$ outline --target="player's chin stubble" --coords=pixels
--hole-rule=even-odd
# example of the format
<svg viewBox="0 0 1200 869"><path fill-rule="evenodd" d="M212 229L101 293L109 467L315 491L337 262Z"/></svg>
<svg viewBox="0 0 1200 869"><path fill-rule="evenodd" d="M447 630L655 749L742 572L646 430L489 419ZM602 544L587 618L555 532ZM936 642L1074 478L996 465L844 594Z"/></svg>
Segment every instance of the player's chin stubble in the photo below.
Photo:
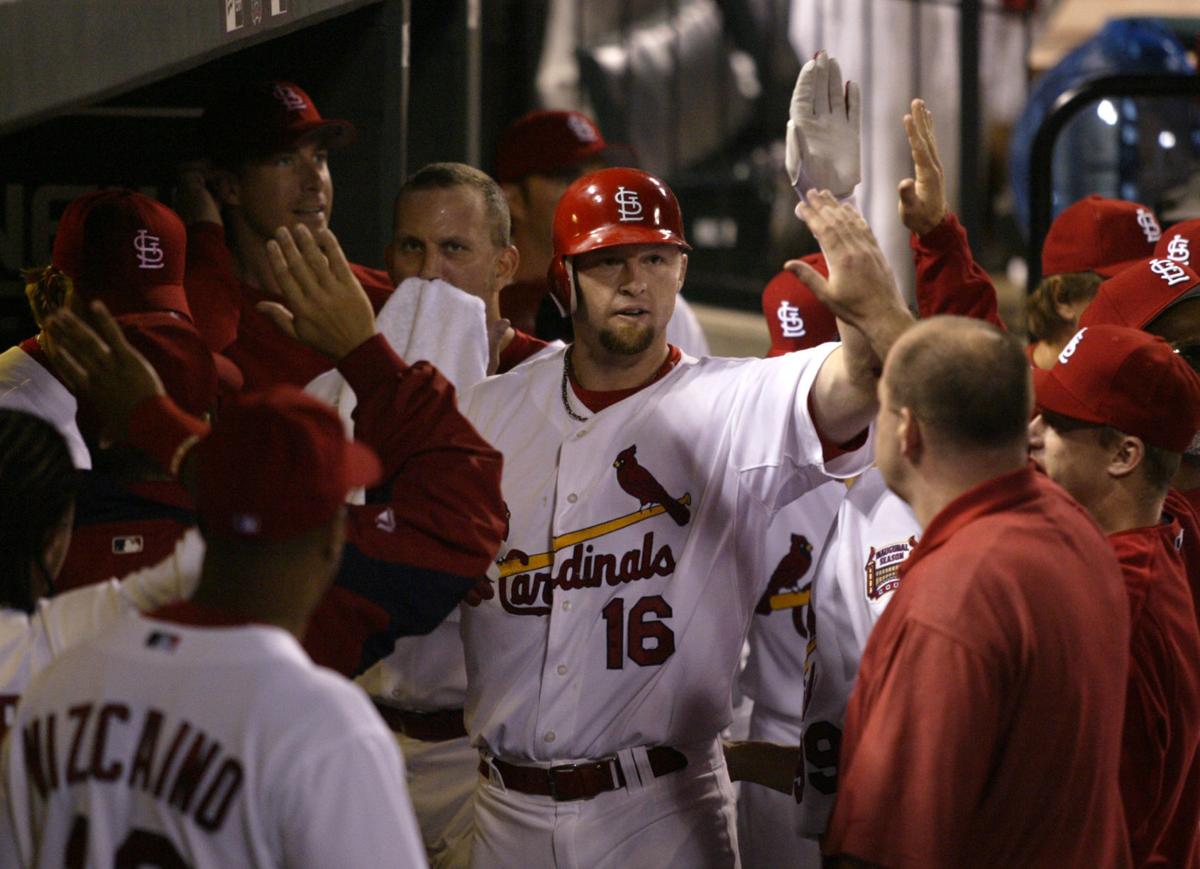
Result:
<svg viewBox="0 0 1200 869"><path fill-rule="evenodd" d="M599 340L602 347L611 353L631 356L640 354L649 348L653 342L655 335L653 328L643 325L636 325L617 329L602 329L599 334Z"/></svg>

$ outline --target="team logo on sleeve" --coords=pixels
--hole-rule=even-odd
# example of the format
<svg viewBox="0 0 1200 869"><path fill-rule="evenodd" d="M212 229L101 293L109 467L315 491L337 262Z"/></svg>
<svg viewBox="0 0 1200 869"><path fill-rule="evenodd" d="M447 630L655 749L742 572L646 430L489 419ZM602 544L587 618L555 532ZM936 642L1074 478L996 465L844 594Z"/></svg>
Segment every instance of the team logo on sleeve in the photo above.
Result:
<svg viewBox="0 0 1200 869"><path fill-rule="evenodd" d="M876 600L894 591L900 585L899 569L917 543L916 536L910 536L907 541L889 544L878 548L870 547L865 568L866 578L866 593L868 598Z"/></svg>
<svg viewBox="0 0 1200 869"><path fill-rule="evenodd" d="M554 592L604 586L612 586L673 575L677 557L670 544L655 540L655 531L647 531L638 544L617 552L599 542L601 538L665 515L677 526L686 526L691 519L692 494L686 492L678 498L673 497L651 472L638 463L635 444L619 453L613 463L619 488L637 500L639 507L629 513L553 537L549 551L529 553L515 547L508 548L497 561L499 604L510 614L542 616L549 614ZM506 506L506 521L512 520Z"/></svg>

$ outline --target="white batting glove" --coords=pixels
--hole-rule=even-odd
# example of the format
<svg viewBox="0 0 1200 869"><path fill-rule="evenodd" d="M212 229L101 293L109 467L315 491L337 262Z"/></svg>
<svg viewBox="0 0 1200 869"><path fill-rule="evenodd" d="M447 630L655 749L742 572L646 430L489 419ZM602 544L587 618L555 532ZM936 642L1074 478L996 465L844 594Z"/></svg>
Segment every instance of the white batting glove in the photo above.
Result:
<svg viewBox="0 0 1200 869"><path fill-rule="evenodd" d="M786 167L793 187L801 198L811 189L829 189L840 201L850 197L861 178L860 134L861 118L861 96L857 83L847 82L844 87L839 64L823 50L804 65L798 77L792 98L786 138Z"/></svg>

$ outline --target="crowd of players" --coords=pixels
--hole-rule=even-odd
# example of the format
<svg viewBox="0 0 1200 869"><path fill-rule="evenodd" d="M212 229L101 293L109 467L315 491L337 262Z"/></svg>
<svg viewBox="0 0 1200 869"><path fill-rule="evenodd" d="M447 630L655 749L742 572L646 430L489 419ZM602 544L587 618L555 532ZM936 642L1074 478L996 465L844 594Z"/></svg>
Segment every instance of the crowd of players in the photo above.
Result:
<svg viewBox="0 0 1200 869"><path fill-rule="evenodd" d="M460 163L426 165L398 190L385 272L348 262L329 227L334 190L327 154L353 142L352 124L322 117L304 90L287 81L247 84L207 110L201 124L206 163L183 172L173 210L129 190L101 190L73 201L59 222L51 264L28 271L27 293L40 332L0 356L0 581L0 865L596 866L865 865L1187 866L1200 862L1200 476L1199 275L1189 267L1200 220L1162 230L1148 207L1094 196L1066 208L1049 231L1024 345L999 320L995 291L946 202L931 117L919 99L903 118L915 171L899 188L899 217L912 234L919 317L915 322L853 197L859 178L858 90L822 52L800 72L787 131L788 173L820 253L790 262L762 295L773 347L768 359L714 359L682 297L689 248L677 199L578 112L532 112L503 135L493 177ZM748 738L721 742L735 693L754 699Z"/></svg>

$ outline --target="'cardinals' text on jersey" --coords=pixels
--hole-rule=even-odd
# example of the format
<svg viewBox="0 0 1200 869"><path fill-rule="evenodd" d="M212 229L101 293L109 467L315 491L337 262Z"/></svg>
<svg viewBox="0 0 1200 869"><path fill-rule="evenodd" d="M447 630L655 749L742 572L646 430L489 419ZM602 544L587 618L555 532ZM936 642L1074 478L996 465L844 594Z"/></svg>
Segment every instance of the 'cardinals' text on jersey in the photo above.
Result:
<svg viewBox="0 0 1200 869"><path fill-rule="evenodd" d="M826 465L807 407L810 387L833 344L815 349L769 360L702 359L685 357L662 379L595 414L576 402L574 420L562 405L563 350L541 357L503 376L487 380L463 396L464 413L505 456L503 490L511 515L509 537L494 571L495 597L478 608L464 609L463 628L469 684L466 720L475 744L502 757L538 761L600 757L633 746L711 741L730 718L730 687L743 639L763 586L753 578L769 575L763 547L767 525L780 507L835 475L854 474L869 460L869 448L842 456Z"/></svg>

